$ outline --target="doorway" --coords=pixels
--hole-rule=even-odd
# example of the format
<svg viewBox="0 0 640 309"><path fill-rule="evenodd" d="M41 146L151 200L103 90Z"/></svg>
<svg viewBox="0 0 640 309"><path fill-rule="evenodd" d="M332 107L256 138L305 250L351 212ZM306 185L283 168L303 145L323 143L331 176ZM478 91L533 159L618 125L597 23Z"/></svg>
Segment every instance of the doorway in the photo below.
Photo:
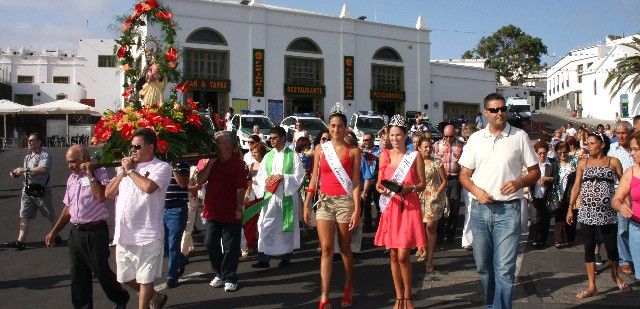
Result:
<svg viewBox="0 0 640 309"><path fill-rule="evenodd" d="M322 104L322 99L310 97L286 97L285 102L285 117L292 115L295 113L307 113L318 114L322 115L323 111Z"/></svg>
<svg viewBox="0 0 640 309"><path fill-rule="evenodd" d="M199 110L207 110L221 114L221 108L225 108L220 106L219 101L219 97L220 97L218 92L210 91L200 91L196 90L192 92L192 98L194 101L199 103Z"/></svg>
<svg viewBox="0 0 640 309"><path fill-rule="evenodd" d="M388 101L373 101L373 111L379 112L388 115L389 119L395 115L395 114L399 114L404 115L404 102Z"/></svg>

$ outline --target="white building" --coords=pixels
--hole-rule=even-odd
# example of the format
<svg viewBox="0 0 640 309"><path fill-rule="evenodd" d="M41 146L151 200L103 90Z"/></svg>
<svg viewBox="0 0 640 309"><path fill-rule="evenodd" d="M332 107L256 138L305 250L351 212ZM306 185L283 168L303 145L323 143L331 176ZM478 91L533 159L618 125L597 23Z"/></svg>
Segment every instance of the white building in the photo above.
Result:
<svg viewBox="0 0 640 309"><path fill-rule="evenodd" d="M13 88L13 101L25 105L36 105L50 102L60 99L66 98L93 106L100 112L120 107L120 71L116 66L116 60L113 54L115 43L113 39L79 39L77 52L54 50L35 51L22 48L7 48L0 51L0 68L4 72L8 72L8 82Z"/></svg>
<svg viewBox="0 0 640 309"><path fill-rule="evenodd" d="M633 50L620 44L632 41L630 37L621 38L612 36L607 36L605 43L598 44L585 48L573 50L549 69L547 75L547 101L550 106L560 105L570 111L574 111L582 108L582 117L589 117L607 120L614 120L616 112L623 117L632 117L638 113L640 98L624 88L622 92L615 97L611 98L609 88L605 88L604 84L609 72L616 67L616 60L631 54Z"/></svg>
<svg viewBox="0 0 640 309"><path fill-rule="evenodd" d="M429 33L420 17L415 28L381 24L349 17L348 7L344 6L340 17L266 5L254 0L245 5L235 1L176 0L166 3L171 9L175 20L179 25L176 40L183 50L182 74L184 78L195 81L187 95L221 113L225 112L229 105L240 108L263 109L275 121L294 112L315 112L327 117L336 101L343 102L348 115L359 110L376 110L392 114L423 110L423 106L431 102ZM163 34L159 28L150 28L147 33L158 38Z"/></svg>

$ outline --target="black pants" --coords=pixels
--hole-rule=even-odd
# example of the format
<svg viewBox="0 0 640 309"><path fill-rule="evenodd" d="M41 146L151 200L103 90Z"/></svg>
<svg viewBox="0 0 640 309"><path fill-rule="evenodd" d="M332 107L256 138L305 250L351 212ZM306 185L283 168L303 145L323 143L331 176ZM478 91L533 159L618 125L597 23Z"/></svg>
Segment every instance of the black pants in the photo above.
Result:
<svg viewBox="0 0 640 309"><path fill-rule="evenodd" d="M555 221L554 228L554 243L559 244L571 243L575 242L576 228L577 224L575 220L577 218L577 214L578 210L572 210L574 219L573 223L570 225L566 223L566 216L568 209L568 205L561 204L555 211L554 216Z"/></svg>
<svg viewBox="0 0 640 309"><path fill-rule="evenodd" d="M368 232L372 230L373 224L373 220L371 204L373 202L377 210L376 221L379 220L380 215L379 200L380 195L375 188L375 183L372 183L371 187L366 198L363 202L363 231ZM377 227L377 221L376 224Z"/></svg>
<svg viewBox="0 0 640 309"><path fill-rule="evenodd" d="M549 231L550 225L550 218L548 210L544 198L534 198L532 204L529 215L531 219L531 223L529 227L529 240L536 243L545 244L548 238Z"/></svg>
<svg viewBox="0 0 640 309"><path fill-rule="evenodd" d="M438 240L442 241L446 235L448 241L452 242L454 240L457 228L461 198L461 186L457 176L451 176L447 178L446 194L448 201L450 210L449 215L446 219L439 220L437 230Z"/></svg>
<svg viewBox="0 0 640 309"><path fill-rule="evenodd" d="M89 231L79 231L75 227L70 230L68 244L70 256L71 276L71 287L72 301L74 308L93 308L92 289L92 277L95 276L100 283L102 288L109 299L116 304L123 306L128 302L130 296L126 290L116 281L116 276L109 266L108 258L110 254L109 245L109 233L106 222Z"/></svg>
<svg viewBox="0 0 640 309"><path fill-rule="evenodd" d="M599 225L593 225L581 224L581 228L583 236L585 256L585 263L595 262L595 257L596 235L599 230L607 252L607 257L609 261L618 261L619 257L617 245L617 224Z"/></svg>
<svg viewBox="0 0 640 309"><path fill-rule="evenodd" d="M237 283L237 270L240 254L241 231L242 227L240 223L224 223L216 221L206 221L205 226L205 243L209 257L209 260L213 271L226 283ZM224 247L224 253L222 250Z"/></svg>

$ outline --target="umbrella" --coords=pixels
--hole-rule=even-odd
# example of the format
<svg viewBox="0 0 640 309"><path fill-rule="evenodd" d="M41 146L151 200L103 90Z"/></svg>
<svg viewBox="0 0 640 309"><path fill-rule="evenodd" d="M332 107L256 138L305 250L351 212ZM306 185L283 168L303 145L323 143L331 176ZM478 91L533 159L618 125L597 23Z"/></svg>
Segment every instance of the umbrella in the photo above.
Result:
<svg viewBox="0 0 640 309"><path fill-rule="evenodd" d="M4 117L4 138L7 138L6 119L6 115L9 114L13 114L22 112L27 109L29 107L7 100L2 99L4 100L0 100L0 112Z"/></svg>
<svg viewBox="0 0 640 309"><path fill-rule="evenodd" d="M100 113L90 106L81 103L66 99L64 99L29 107L27 107L25 111L26 113L35 114L64 114L66 117L66 130L67 140L69 140L69 114L79 114L100 115Z"/></svg>

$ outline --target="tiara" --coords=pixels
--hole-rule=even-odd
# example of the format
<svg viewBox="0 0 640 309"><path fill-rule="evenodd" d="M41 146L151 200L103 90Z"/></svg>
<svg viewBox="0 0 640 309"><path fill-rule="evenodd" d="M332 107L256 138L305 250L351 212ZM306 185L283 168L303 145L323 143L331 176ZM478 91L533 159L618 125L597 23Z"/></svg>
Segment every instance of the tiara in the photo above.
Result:
<svg viewBox="0 0 640 309"><path fill-rule="evenodd" d="M343 106L341 102L336 102L334 106L332 107L331 114L344 114L344 110Z"/></svg>
<svg viewBox="0 0 640 309"><path fill-rule="evenodd" d="M406 127L405 120L401 115L397 114L390 119L389 125L393 126Z"/></svg>

